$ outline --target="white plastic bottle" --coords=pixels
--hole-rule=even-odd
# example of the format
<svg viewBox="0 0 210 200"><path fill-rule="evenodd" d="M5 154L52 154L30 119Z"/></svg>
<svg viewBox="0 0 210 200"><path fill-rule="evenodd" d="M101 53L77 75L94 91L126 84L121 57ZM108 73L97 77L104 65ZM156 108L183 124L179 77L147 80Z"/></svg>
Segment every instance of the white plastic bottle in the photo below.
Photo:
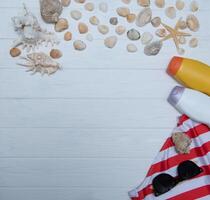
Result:
<svg viewBox="0 0 210 200"><path fill-rule="evenodd" d="M172 91L168 98L169 103L175 107L180 113L185 114L193 120L203 123L209 126L210 126L210 97L200 92L191 89L183 88L185 87L176 86Z"/></svg>

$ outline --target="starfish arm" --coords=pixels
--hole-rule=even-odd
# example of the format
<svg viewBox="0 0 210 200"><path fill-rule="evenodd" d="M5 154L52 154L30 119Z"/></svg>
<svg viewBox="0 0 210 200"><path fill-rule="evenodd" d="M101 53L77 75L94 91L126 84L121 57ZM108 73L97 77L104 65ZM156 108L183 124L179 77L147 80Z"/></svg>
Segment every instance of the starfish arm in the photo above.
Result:
<svg viewBox="0 0 210 200"><path fill-rule="evenodd" d="M189 33L181 32L177 32L177 36L193 36Z"/></svg>
<svg viewBox="0 0 210 200"><path fill-rule="evenodd" d="M166 36L162 39L160 40L163 42L172 38L173 38L171 34L170 34Z"/></svg>

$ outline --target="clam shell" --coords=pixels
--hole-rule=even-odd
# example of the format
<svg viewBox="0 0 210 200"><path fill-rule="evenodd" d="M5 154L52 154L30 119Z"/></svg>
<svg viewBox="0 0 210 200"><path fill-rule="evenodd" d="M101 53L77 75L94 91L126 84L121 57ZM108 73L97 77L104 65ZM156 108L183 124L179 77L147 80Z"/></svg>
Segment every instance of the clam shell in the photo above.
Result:
<svg viewBox="0 0 210 200"><path fill-rule="evenodd" d="M136 25L140 27L142 27L151 22L152 16L152 10L150 8L146 8L142 10L138 15L136 21Z"/></svg>
<svg viewBox="0 0 210 200"><path fill-rule="evenodd" d="M85 6L84 6L87 11L93 11L95 7L93 3L89 2L90 3L86 3Z"/></svg>
<svg viewBox="0 0 210 200"><path fill-rule="evenodd" d="M122 17L126 17L129 13L130 15L130 9L126 7L118 7L120 8L116 8L118 9L116 10L118 15Z"/></svg>
<svg viewBox="0 0 210 200"><path fill-rule="evenodd" d="M160 8L166 7L165 6L165 0L155 0L155 5Z"/></svg>
<svg viewBox="0 0 210 200"><path fill-rule="evenodd" d="M68 31L68 32L65 33L64 38L65 41L70 41L72 38L72 33Z"/></svg>
<svg viewBox="0 0 210 200"><path fill-rule="evenodd" d="M74 41L73 45L75 49L76 50L81 51L86 49L86 45L83 41L79 40L75 40L77 41Z"/></svg>
<svg viewBox="0 0 210 200"><path fill-rule="evenodd" d="M69 26L68 23L67 19L62 18L60 19L59 19L57 23L55 25L55 31L57 32L61 32L67 29L68 29Z"/></svg>
<svg viewBox="0 0 210 200"><path fill-rule="evenodd" d="M116 27L115 32L119 35L121 35L125 33L126 29L124 26L120 25Z"/></svg>
<svg viewBox="0 0 210 200"><path fill-rule="evenodd" d="M161 18L160 17L156 17L152 19L151 22L151 23L153 27L157 27L160 26L161 22Z"/></svg>
<svg viewBox="0 0 210 200"><path fill-rule="evenodd" d="M198 11L199 7L198 3L196 2L198 1L192 1L190 5L190 9L193 13L194 12Z"/></svg>
<svg viewBox="0 0 210 200"><path fill-rule="evenodd" d="M21 50L17 48L13 48L10 50L10 54L12 57L16 57L20 55L21 55Z"/></svg>
<svg viewBox="0 0 210 200"><path fill-rule="evenodd" d="M98 25L98 31L103 34L105 35L106 34L109 32L109 27L105 25Z"/></svg>
<svg viewBox="0 0 210 200"><path fill-rule="evenodd" d="M131 40L139 40L141 36L139 32L140 31L138 31L135 29L130 29L127 33L127 37Z"/></svg>
<svg viewBox="0 0 210 200"><path fill-rule="evenodd" d="M174 19L176 16L176 9L172 6L167 8L166 8L165 12L166 16L170 18L170 19Z"/></svg>
<svg viewBox="0 0 210 200"><path fill-rule="evenodd" d="M189 46L192 48L194 48L198 46L198 39L196 38L192 38L189 42Z"/></svg>
<svg viewBox="0 0 210 200"><path fill-rule="evenodd" d="M135 21L136 17L136 15L131 13L127 15L126 18L129 23L131 23Z"/></svg>
<svg viewBox="0 0 210 200"><path fill-rule="evenodd" d="M127 47L127 51L131 53L137 52L138 49L137 48L135 44L128 44Z"/></svg>
<svg viewBox="0 0 210 200"><path fill-rule="evenodd" d="M186 20L187 26L191 31L195 32L199 30L200 26L200 24L196 16L195 16L191 14L192 15L188 15Z"/></svg>
<svg viewBox="0 0 210 200"><path fill-rule="evenodd" d="M73 12L72 10L70 14L73 19L77 20L81 19L82 15L82 13L81 12L77 10L73 10Z"/></svg>
<svg viewBox="0 0 210 200"><path fill-rule="evenodd" d="M88 32L88 26L84 23L80 22L78 25L78 29L80 33L80 34L84 34Z"/></svg>
<svg viewBox="0 0 210 200"><path fill-rule="evenodd" d="M148 44L152 41L153 37L153 35L149 32L144 32L141 37L141 43L144 45Z"/></svg>
<svg viewBox="0 0 210 200"><path fill-rule="evenodd" d="M50 56L54 59L60 59L58 58L62 57L62 52L60 50L56 49L52 49L50 52Z"/></svg>
<svg viewBox="0 0 210 200"><path fill-rule="evenodd" d="M137 0L137 2L140 6L145 7L149 7L150 5L150 0Z"/></svg>
<svg viewBox="0 0 210 200"><path fill-rule="evenodd" d="M155 41L145 46L144 51L145 55L149 56L153 56L157 55L160 51L162 47L162 42L160 41Z"/></svg>
<svg viewBox="0 0 210 200"><path fill-rule="evenodd" d="M107 37L104 41L104 45L109 48L112 48L116 45L117 41L117 37L115 36L109 36L111 37Z"/></svg>
<svg viewBox="0 0 210 200"><path fill-rule="evenodd" d="M185 6L185 4L183 0L177 0L176 3L176 8L179 10L183 10Z"/></svg>
<svg viewBox="0 0 210 200"><path fill-rule="evenodd" d="M92 16L91 18L90 16L89 22L93 25L97 25L101 22L99 20L96 16Z"/></svg>

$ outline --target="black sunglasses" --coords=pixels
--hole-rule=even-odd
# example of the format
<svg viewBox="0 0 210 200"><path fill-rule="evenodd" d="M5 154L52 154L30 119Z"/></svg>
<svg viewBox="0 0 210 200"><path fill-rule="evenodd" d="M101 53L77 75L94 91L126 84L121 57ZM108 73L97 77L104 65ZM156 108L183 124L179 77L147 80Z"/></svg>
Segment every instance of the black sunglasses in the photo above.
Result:
<svg viewBox="0 0 210 200"><path fill-rule="evenodd" d="M194 162L187 160L188 161L181 162L178 166L177 170L178 174L178 177L175 178L168 174L164 173L160 174L153 179L152 184L155 196L158 196L167 192L177 185L179 182L190 179L198 175L202 172L203 172L203 169L196 165Z"/></svg>

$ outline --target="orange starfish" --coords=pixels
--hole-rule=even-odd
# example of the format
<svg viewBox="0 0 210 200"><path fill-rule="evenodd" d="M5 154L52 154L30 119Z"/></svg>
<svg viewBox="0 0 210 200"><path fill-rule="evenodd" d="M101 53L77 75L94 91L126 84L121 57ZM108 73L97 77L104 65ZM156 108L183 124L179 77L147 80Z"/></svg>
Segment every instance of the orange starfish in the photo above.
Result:
<svg viewBox="0 0 210 200"><path fill-rule="evenodd" d="M161 25L170 33L161 40L162 42L170 39L173 39L174 42L178 52L179 52L180 48L179 46L180 42L179 41L179 37L184 36L184 37L189 36L191 36L191 34L184 32L179 31L179 24L182 19L181 17L176 24L174 28L171 27L161 22Z"/></svg>

